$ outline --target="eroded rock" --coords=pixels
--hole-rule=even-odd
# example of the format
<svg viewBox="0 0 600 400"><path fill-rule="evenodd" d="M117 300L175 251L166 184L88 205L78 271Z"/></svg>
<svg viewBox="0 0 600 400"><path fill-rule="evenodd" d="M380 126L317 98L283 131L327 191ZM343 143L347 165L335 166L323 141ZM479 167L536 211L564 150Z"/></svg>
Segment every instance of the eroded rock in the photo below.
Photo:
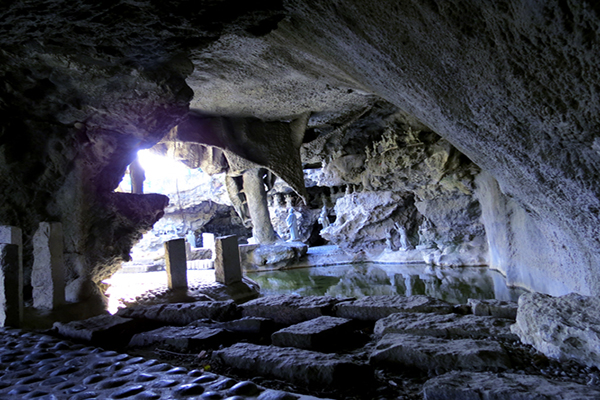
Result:
<svg viewBox="0 0 600 400"><path fill-rule="evenodd" d="M205 326L201 327L194 326L182 327L174 327L169 326L146 332L139 333L133 336L129 342L129 346L136 347L141 347L161 345L175 348L182 351L195 351L203 347L212 346L218 347L218 345L231 343L232 339L232 335L225 330L217 327L209 327Z"/></svg>
<svg viewBox="0 0 600 400"><path fill-rule="evenodd" d="M237 314L238 310L233 300L227 301L204 301L189 303L182 303L162 304L146 306L141 305L129 308L120 309L116 315L129 318L151 320L167 324L183 326L199 319L207 318L219 321L224 321L234 319Z"/></svg>
<svg viewBox="0 0 600 400"><path fill-rule="evenodd" d="M593 388L585 385L569 382L550 380L538 375L531 375L483 372L476 373L462 372L450 372L427 381L423 388L423 396L425 400L478 400L483 398L497 400L527 400L531 399L558 400L586 400L600 398L600 392L597 388Z"/></svg>
<svg viewBox="0 0 600 400"><path fill-rule="evenodd" d="M391 365L412 367L428 371L445 371L455 369L479 371L484 370L502 370L510 367L510 361L506 352L498 342L467 339L451 340L433 337L391 333L384 336L377 344L370 357L370 363L374 365Z"/></svg>
<svg viewBox="0 0 600 400"><path fill-rule="evenodd" d="M373 332L377 335L384 335L390 333L404 333L416 335L422 335L438 337L481 338L492 336L512 340L517 340L517 336L511 332L512 320L471 315L446 314L442 315L414 313L395 313L377 321Z"/></svg>
<svg viewBox="0 0 600 400"><path fill-rule="evenodd" d="M452 312L453 305L441 300L422 295L416 295L414 296L366 296L360 299L352 301L339 303L335 308L335 315L339 317L370 321L374 321L388 316L393 313L404 312L436 313L443 314Z"/></svg>
<svg viewBox="0 0 600 400"><path fill-rule="evenodd" d="M480 300L482 299L468 299L468 305L471 306L473 314L479 316L490 316L515 320L517 315L518 304L516 302L492 299Z"/></svg>
<svg viewBox="0 0 600 400"><path fill-rule="evenodd" d="M105 314L79 321L74 321L66 323L58 322L54 323L54 327L60 335L70 339L81 340L94 343L96 345L104 345L112 343L114 345L123 344L128 341L135 332L139 324L135 320L115 315L107 315Z"/></svg>
<svg viewBox="0 0 600 400"><path fill-rule="evenodd" d="M342 300L329 296L311 296L303 297L295 295L281 295L264 297L244 303L241 307L244 318L248 316L270 318L277 323L286 324L293 324L326 315L332 315L334 306Z"/></svg>
<svg viewBox="0 0 600 400"><path fill-rule="evenodd" d="M292 347L313 350L334 349L344 345L351 334L352 321L347 319L328 316L322 316L279 330L271 335L272 344L281 347Z"/></svg>
<svg viewBox="0 0 600 400"><path fill-rule="evenodd" d="M516 324L512 326L512 331L517 334L523 343L530 344L549 357L561 360L572 359L590 366L600 367L600 336L598 332L600 328L600 298L585 296L574 293L559 297L554 297L539 293L528 293L520 296Z"/></svg>

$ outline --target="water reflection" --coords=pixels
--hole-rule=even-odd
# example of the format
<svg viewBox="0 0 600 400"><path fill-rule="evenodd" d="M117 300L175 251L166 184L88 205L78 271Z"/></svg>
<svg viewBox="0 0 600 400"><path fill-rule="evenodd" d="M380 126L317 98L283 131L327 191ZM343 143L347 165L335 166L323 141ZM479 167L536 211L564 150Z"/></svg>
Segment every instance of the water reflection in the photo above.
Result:
<svg viewBox="0 0 600 400"><path fill-rule="evenodd" d="M509 300L516 301L525 290L507 287L504 276L497 272L484 267L434 267L424 264L384 264L363 263L321 267L317 267L280 271L253 273L248 276L260 284L262 295L288 294L341 296L362 297L369 295L410 295L423 294L457 304L466 302L468 298Z"/></svg>

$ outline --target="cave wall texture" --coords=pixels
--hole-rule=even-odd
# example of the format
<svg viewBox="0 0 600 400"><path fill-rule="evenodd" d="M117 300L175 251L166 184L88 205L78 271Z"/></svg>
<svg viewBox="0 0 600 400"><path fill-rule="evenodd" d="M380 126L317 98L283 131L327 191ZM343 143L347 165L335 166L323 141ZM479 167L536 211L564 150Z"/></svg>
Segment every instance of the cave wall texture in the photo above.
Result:
<svg viewBox="0 0 600 400"><path fill-rule="evenodd" d="M187 116L189 107L219 115L239 115L278 120L312 111L314 120L322 115L330 122L363 109L377 95L412 116L462 152L484 172L477 177L475 189L488 242L490 264L506 274L510 282L556 295L572 291L600 295L598 165L600 142L598 138L600 6L585 0L426 1L292 0L253 3L228 0L197 1L117 0L24 0L0 4L0 223L21 226L24 230L26 266L31 262L31 237L40 221L63 221L70 301L82 301L91 291L84 288L110 275L127 256L130 245L161 216L168 199L158 195L132 195L112 193L137 149L151 147Z"/></svg>

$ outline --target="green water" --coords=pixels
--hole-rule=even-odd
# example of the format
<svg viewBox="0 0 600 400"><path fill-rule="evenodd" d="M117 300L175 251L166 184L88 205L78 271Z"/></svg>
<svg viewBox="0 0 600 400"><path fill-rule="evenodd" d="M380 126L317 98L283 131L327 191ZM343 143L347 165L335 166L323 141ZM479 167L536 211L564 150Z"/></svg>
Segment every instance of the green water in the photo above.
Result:
<svg viewBox="0 0 600 400"><path fill-rule="evenodd" d="M484 267L434 267L423 264L385 264L361 263L265 272L248 273L249 277L259 283L263 295L285 294L347 296L360 298L369 295L412 295L423 294L457 304L466 303L468 298L481 299L495 299L516 301L521 294L526 292L522 289L508 287L502 274Z"/></svg>

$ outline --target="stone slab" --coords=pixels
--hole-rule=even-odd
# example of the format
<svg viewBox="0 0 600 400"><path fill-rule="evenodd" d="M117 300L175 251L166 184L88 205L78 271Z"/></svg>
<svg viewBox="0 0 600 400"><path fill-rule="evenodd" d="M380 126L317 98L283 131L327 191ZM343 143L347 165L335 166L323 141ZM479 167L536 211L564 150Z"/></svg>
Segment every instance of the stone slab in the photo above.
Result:
<svg viewBox="0 0 600 400"><path fill-rule="evenodd" d="M221 327L232 332L244 334L249 334L256 335L267 334L269 335L275 331L273 319L258 317L244 317L236 320L224 322L219 325Z"/></svg>
<svg viewBox="0 0 600 400"><path fill-rule="evenodd" d="M34 260L32 269L31 280L33 288L33 307L43 309L52 309L65 303L65 285L63 232L61 223L54 223L42 222L33 237L33 253Z"/></svg>
<svg viewBox="0 0 600 400"><path fill-rule="evenodd" d="M223 284L228 285L234 284L242 281L242 275L240 257L238 245L238 240L236 235L232 235L230 236L220 237L215 240L215 259L214 264L216 281Z"/></svg>
<svg viewBox="0 0 600 400"><path fill-rule="evenodd" d="M23 295L22 272L19 256L19 246L15 244L10 244L0 243L0 327L5 326L17 327L21 325L23 318Z"/></svg>
<svg viewBox="0 0 600 400"><path fill-rule="evenodd" d="M343 344L343 338L351 337L352 321L347 319L328 316L322 316L279 330L271 335L272 344L281 347L293 347L303 349L314 350L329 349L336 348Z"/></svg>
<svg viewBox="0 0 600 400"><path fill-rule="evenodd" d="M249 371L258 375L269 376L296 384L322 388L330 386L337 386L362 385L369 384L373 376L371 368L366 365L359 364L347 356L336 355L286 347L264 346L246 343L239 343L227 348L213 352L213 362L217 362L239 370Z"/></svg>
<svg viewBox="0 0 600 400"><path fill-rule="evenodd" d="M296 295L281 295L264 297L250 301L241 305L243 317L262 317L269 318L277 323L289 325L320 317L321 316L333 314L333 306L343 300L328 296L308 296L304 297Z"/></svg>
<svg viewBox="0 0 600 400"><path fill-rule="evenodd" d="M228 321L236 318L238 314L238 309L235 303L231 300L227 301L206 301L187 303L180 303L162 304L146 306L139 306L121 309L118 311L116 315L129 318L150 320L172 325L183 326L200 319L207 318L217 321Z"/></svg>
<svg viewBox="0 0 600 400"><path fill-rule="evenodd" d="M466 339L453 340L424 336L391 333L384 336L377 344L370 356L370 363L379 366L400 366L429 371L469 370L473 371L490 370L502 370L510 368L510 361L506 352L500 344L494 341Z"/></svg>
<svg viewBox="0 0 600 400"><path fill-rule="evenodd" d="M339 317L369 321L375 321L397 312L409 312L432 313L444 314L451 313L453 309L453 305L449 303L430 297L422 295L415 295L413 296L367 296L357 300L338 304L335 308L335 315Z"/></svg>
<svg viewBox="0 0 600 400"><path fill-rule="evenodd" d="M519 339L511 330L512 320L497 318L471 315L441 314L397 313L388 316L377 321L374 328L374 334L379 335L383 335L389 333L406 333L416 335L422 335L438 337L471 338L485 338L490 336L514 341Z"/></svg>
<svg viewBox="0 0 600 400"><path fill-rule="evenodd" d="M600 389L576 383L550 380L538 375L530 375L484 372L471 373L467 372L450 372L427 381L423 388L423 400L478 400L482 399L497 400L581 400L600 399Z"/></svg>
<svg viewBox="0 0 600 400"><path fill-rule="evenodd" d="M133 319L120 317L115 315L99 315L85 320L75 321L66 323L60 322L55 322L53 328L62 336L66 338L90 342L96 345L103 345L107 343L111 343L115 346L119 342L126 344L129 339L136 331L138 324Z"/></svg>
<svg viewBox="0 0 600 400"><path fill-rule="evenodd" d="M129 346L134 347L138 347L155 346L159 345L171 347L183 351L196 351L202 348L206 347L230 344L232 341L232 335L224 329L213 327L197 327L199 326L176 327L168 326L157 329L151 331L138 333L133 336L129 342Z"/></svg>
<svg viewBox="0 0 600 400"><path fill-rule="evenodd" d="M539 351L549 357L561 360L571 359L590 366L600 367L600 298L585 296L574 293L559 297L554 297L539 293L526 293L519 298L516 323L512 327L512 331L517 334L523 343L532 345Z"/></svg>
<svg viewBox="0 0 600 400"><path fill-rule="evenodd" d="M188 287L187 278L187 261L185 239L181 239L168 240L164 244L166 270L167 274L168 286L171 289L184 289Z"/></svg>
<svg viewBox="0 0 600 400"><path fill-rule="evenodd" d="M468 299L467 304L471 307L473 315L482 316L491 316L495 317L515 320L516 318L518 306L517 302L491 299L482 300L478 299Z"/></svg>

